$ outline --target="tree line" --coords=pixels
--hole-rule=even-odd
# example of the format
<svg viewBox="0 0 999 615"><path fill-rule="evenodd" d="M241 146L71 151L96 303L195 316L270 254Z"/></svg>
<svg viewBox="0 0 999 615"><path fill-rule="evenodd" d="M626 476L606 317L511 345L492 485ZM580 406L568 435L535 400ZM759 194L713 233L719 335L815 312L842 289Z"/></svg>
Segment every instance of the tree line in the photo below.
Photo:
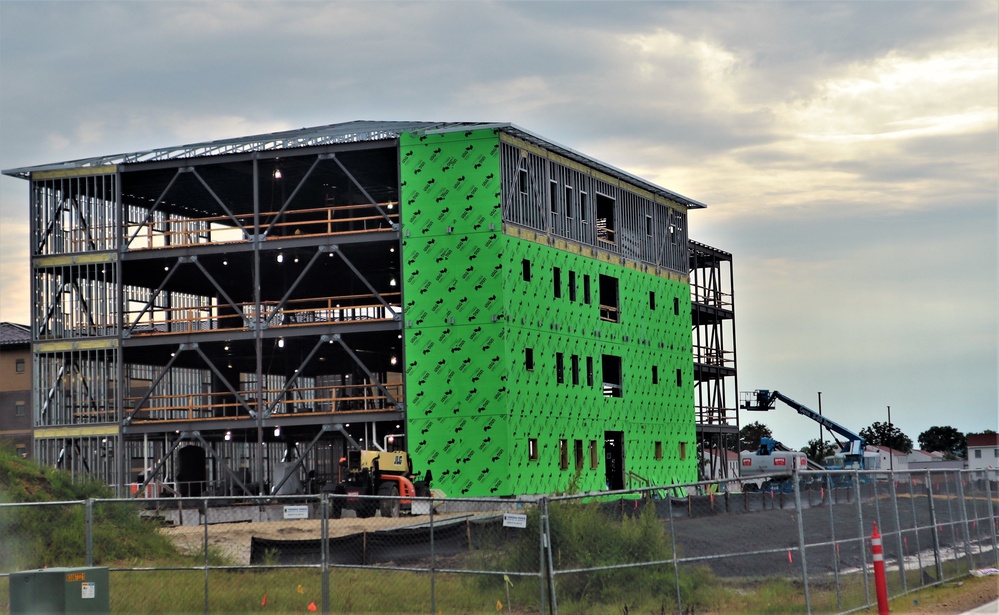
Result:
<svg viewBox="0 0 999 615"><path fill-rule="evenodd" d="M917 439L920 449L927 452L943 452L943 458L949 460L965 459L967 455L967 435L951 426L934 426L919 434ZM896 426L885 422L877 421L859 431L859 435L865 438L866 444L876 446L886 446L903 453L909 454L913 449L913 441ZM744 426L740 431L738 437L739 450L757 450L763 437L772 437L772 432L768 426L758 421ZM799 450L817 463L822 464L838 450L836 443L816 438L808 441L807 445ZM993 434L997 432L987 429L980 433Z"/></svg>

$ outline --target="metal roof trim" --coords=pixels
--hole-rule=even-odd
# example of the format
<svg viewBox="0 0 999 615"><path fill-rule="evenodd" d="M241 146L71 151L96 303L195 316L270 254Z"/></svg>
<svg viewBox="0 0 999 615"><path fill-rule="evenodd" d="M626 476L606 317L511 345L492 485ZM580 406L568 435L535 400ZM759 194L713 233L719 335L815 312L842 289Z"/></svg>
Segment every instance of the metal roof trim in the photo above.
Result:
<svg viewBox="0 0 999 615"><path fill-rule="evenodd" d="M430 134L493 128L557 153L565 157L596 168L605 173L681 204L690 209L706 208L705 204L681 195L575 150L508 122L432 122L355 120L335 124L208 141L176 146L86 158L62 162L17 168L0 171L7 176L30 179L32 173L79 169L98 168L107 166L224 155L228 154L286 150L310 146L383 140L397 138L403 131Z"/></svg>
<svg viewBox="0 0 999 615"><path fill-rule="evenodd" d="M396 138L403 132L425 130L449 125L443 122L376 121L357 120L349 122L215 140L101 156L90 157L61 162L9 169L1 171L4 175L26 179L34 172L97 167L112 165L180 159L240 153L272 151L319 145L362 142Z"/></svg>

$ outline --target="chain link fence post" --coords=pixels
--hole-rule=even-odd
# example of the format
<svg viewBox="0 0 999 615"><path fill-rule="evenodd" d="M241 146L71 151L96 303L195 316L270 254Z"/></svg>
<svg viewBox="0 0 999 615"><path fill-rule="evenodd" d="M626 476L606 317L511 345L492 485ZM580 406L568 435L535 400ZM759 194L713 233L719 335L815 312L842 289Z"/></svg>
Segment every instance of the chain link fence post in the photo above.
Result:
<svg viewBox="0 0 999 615"><path fill-rule="evenodd" d="M546 547L548 543L548 536L546 532L545 511L540 501L538 507L539 548L538 571L540 599L541 615L545 615L549 610L547 591L547 577L546 573L547 569L545 557L546 557Z"/></svg>
<svg viewBox="0 0 999 615"><path fill-rule="evenodd" d="M865 596L865 605L870 605L871 601L868 564L865 536L865 530L861 489L860 476L859 470L854 470L852 476L852 481L857 508L858 522L858 530L857 537L862 565L862 574Z"/></svg>
<svg viewBox="0 0 999 615"><path fill-rule="evenodd" d="M93 556L94 547L93 542L93 498L87 498L85 505L85 536L86 554L85 556L86 566L91 567L94 561Z"/></svg>
<svg viewBox="0 0 999 615"><path fill-rule="evenodd" d="M836 481L836 477L827 473L824 477L823 483L828 487L828 493L826 496L829 513L830 533L830 543L832 551L832 557L833 573L836 593L837 609L842 611L842 589L839 565L840 559L839 546L836 540L835 521L835 517Z"/></svg>
<svg viewBox="0 0 999 615"><path fill-rule="evenodd" d="M539 503L542 513L542 518L545 537L545 545L546 557L544 570L548 580L550 603L550 615L557 615L558 611L558 602L555 583L553 558L552 549L552 538L550 526L548 501L548 497L542 497Z"/></svg>
<svg viewBox="0 0 999 615"><path fill-rule="evenodd" d="M902 590L903 594L907 593L907 584L905 568L905 552L903 542L902 530L896 482L896 475L892 473L890 484L890 494L893 506L894 513L895 527L897 531L898 564Z"/></svg>
<svg viewBox="0 0 999 615"><path fill-rule="evenodd" d="M329 553L330 549L329 526L329 495L324 491L320 496L319 506L320 518L321 560L321 580L322 602L322 614L329 615L330 611L330 558Z"/></svg>
<svg viewBox="0 0 999 615"><path fill-rule="evenodd" d="M682 601L680 579L680 572L679 568L676 536L672 503L673 499L670 493L667 490L666 495L669 526L673 566L674 570L677 607L677 611L678 615L682 615Z"/></svg>
<svg viewBox="0 0 999 615"><path fill-rule="evenodd" d="M939 528L936 515L934 494L931 470L926 470L926 487L928 499L928 509L935 564L936 580L939 582L943 580L943 571L941 557L942 556L940 543Z"/></svg>
<svg viewBox="0 0 999 615"><path fill-rule="evenodd" d="M436 614L436 588L435 584L436 578L436 559L435 540L434 509L434 501L431 496L428 513L429 517L429 532L430 554L430 607L431 615Z"/></svg>
<svg viewBox="0 0 999 615"><path fill-rule="evenodd" d="M203 509L203 542L202 547L204 555L204 614L209 615L210 598L209 597L209 541L208 530L209 502L208 498L204 498L202 503Z"/></svg>
<svg viewBox="0 0 999 615"><path fill-rule="evenodd" d="M801 563L800 564L803 581L806 613L811 614L810 586L808 574L804 531L803 514L800 491L801 482L798 465L795 462L791 477L795 508L798 537L798 545Z"/></svg>
<svg viewBox="0 0 999 615"><path fill-rule="evenodd" d="M908 481L908 485L910 506L914 529L913 535L916 545L916 562L919 570L921 571L920 576L920 585L925 584L924 580L926 575L923 571L922 554L918 517L916 507L915 479L911 474Z"/></svg>

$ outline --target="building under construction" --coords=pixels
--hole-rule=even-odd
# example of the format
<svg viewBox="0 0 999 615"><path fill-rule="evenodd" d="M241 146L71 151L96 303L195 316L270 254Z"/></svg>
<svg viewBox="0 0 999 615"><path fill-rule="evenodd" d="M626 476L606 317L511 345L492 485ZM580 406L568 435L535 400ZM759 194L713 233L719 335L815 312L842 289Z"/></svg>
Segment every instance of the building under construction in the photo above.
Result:
<svg viewBox="0 0 999 615"><path fill-rule="evenodd" d="M30 181L34 453L41 462L96 476L126 492L153 493L165 485L180 495L316 492L334 483L346 447L409 451L417 472L433 470L433 486L453 497L545 493L567 488L598 490L697 480L700 448L718 447L738 429L731 254L688 240L687 212L705 206L510 124L360 121L3 171Z"/></svg>

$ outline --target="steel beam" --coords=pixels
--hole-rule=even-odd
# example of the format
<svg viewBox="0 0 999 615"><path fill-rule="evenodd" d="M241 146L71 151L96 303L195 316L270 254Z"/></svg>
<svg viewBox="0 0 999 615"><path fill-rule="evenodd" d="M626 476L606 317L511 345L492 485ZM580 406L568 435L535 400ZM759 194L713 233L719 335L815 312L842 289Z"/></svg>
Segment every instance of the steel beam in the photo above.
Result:
<svg viewBox="0 0 999 615"><path fill-rule="evenodd" d="M332 340L338 343L364 372L372 382L386 398L390 404L395 405L398 403L394 397L374 375L360 359L344 342L340 334L334 334Z"/></svg>

